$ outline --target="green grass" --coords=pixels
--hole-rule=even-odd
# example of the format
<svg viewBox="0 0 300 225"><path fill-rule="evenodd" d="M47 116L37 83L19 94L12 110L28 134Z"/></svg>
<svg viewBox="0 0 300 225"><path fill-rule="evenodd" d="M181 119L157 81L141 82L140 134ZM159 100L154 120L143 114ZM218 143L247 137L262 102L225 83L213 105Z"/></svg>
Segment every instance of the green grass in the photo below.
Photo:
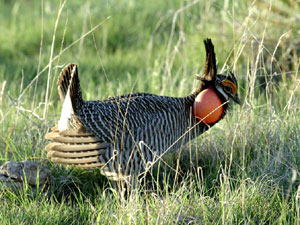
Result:
<svg viewBox="0 0 300 225"><path fill-rule="evenodd" d="M185 1L181 0L165 1L156 0L150 1L68 1L64 4L59 1L10 1L0 0L0 163L10 160L39 160L50 169L53 176L47 190L34 192L26 185L16 193L6 189L0 190L0 224L103 224L299 224L300 218L300 89L299 62L300 48L299 29L299 3L293 0L229 1ZM55 165L47 161L44 147L47 143L43 136L58 118L61 108L55 85L62 66L70 62L78 63L84 98L92 100L135 91L174 96L188 95L199 83L193 78L202 73L205 54L203 39L207 37L212 38L217 56L219 71L232 70L237 76L239 83L239 93L244 102L241 107L234 105L224 120L207 132L184 147L178 152L168 155L147 180L147 184L125 202L120 201L119 197L109 190L111 184L97 171L87 171Z"/></svg>

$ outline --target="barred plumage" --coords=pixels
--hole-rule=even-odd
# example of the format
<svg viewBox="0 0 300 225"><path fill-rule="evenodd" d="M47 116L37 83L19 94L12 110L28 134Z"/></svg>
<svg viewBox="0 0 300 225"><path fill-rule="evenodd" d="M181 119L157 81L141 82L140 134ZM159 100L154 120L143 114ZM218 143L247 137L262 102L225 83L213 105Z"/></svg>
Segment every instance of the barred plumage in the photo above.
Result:
<svg viewBox="0 0 300 225"><path fill-rule="evenodd" d="M199 88L189 96L177 98L144 93L137 93L108 98L102 101L83 101L80 89L77 66L73 64L68 65L61 73L58 83L59 94L63 104L62 114L57 126L45 137L53 141L45 148L49 151L47 156L54 162L85 168L100 168L102 174L115 181L128 180L130 176L137 175L143 172L163 155L177 149L212 126L213 124L208 125L196 119L193 114L193 104L197 95L205 88L213 87L225 104L222 118L226 113L228 105L226 101L230 98L238 102L237 94L231 96L227 89L220 91L222 84L219 80L230 80L231 84L237 85L234 76L217 75L216 70L214 50L211 42L209 38L205 42L207 54L205 75Z"/></svg>

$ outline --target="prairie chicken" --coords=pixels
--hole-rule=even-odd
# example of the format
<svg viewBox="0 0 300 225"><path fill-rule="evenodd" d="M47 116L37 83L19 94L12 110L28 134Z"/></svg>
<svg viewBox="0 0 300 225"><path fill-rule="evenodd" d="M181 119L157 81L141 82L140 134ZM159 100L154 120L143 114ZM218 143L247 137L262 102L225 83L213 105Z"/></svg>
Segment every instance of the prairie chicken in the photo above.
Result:
<svg viewBox="0 0 300 225"><path fill-rule="evenodd" d="M128 181L144 172L163 155L173 151L213 126L216 122L208 124L196 118L193 111L193 106L196 96L203 90L210 88L216 93L222 103L223 110L220 119L224 117L227 111L229 99L240 103L237 93L237 82L233 74L227 75L217 74L214 46L209 38L204 41L206 50L206 61L204 73L204 77L198 79L202 81L198 89L188 96L177 98L144 93L129 94L113 97L100 101L83 101L81 93L77 65L71 64L63 69L58 80L58 92L63 105L60 119L57 126L53 127L51 132L46 135L46 139L53 141L46 146L47 156L54 162L84 168L99 168L102 174L113 181Z"/></svg>

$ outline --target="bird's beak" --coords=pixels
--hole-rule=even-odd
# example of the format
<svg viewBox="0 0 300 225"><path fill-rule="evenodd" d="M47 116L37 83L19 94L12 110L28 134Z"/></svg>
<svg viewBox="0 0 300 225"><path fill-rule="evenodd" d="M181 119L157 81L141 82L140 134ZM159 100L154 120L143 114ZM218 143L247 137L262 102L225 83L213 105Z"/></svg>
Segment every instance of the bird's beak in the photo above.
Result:
<svg viewBox="0 0 300 225"><path fill-rule="evenodd" d="M235 102L240 105L241 105L241 101L237 95L234 95L236 96L232 96L234 97L232 98L234 102Z"/></svg>

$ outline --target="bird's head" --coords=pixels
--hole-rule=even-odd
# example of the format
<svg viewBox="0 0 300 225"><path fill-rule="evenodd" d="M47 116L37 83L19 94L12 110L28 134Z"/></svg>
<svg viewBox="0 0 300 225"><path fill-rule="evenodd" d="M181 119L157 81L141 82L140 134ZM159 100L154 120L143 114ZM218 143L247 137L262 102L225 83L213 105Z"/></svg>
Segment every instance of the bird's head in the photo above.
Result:
<svg viewBox="0 0 300 225"><path fill-rule="evenodd" d="M215 83L215 87L219 94L223 97L225 101L232 100L238 104L241 104L240 100L237 93L238 87L237 81L233 73L229 72L231 73L228 75L223 75L219 74L216 76Z"/></svg>
<svg viewBox="0 0 300 225"><path fill-rule="evenodd" d="M237 93L238 87L237 81L234 74L230 72L229 75L217 74L216 61L216 59L213 45L211 39L206 39L204 41L206 52L206 60L204 72L204 77L198 77L196 78L202 81L202 87L201 85L200 89L210 88L213 88L221 98L224 102L231 100L239 104L241 103Z"/></svg>

